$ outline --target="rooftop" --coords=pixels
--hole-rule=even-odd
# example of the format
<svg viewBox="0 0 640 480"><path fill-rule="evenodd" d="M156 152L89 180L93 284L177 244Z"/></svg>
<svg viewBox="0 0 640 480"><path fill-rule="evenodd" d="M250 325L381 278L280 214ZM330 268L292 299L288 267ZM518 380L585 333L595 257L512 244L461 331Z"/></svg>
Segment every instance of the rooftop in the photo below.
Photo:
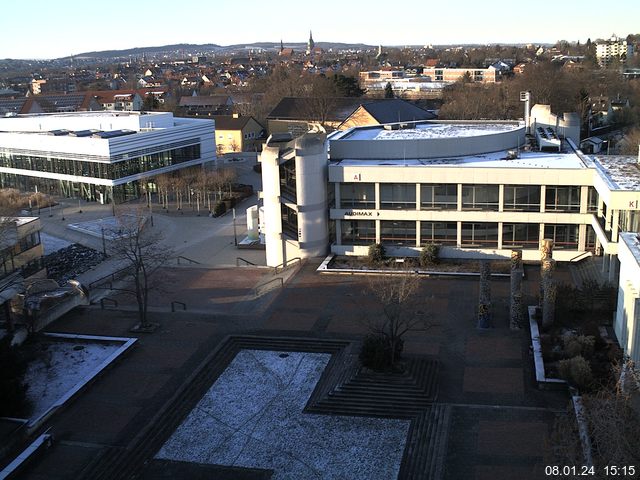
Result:
<svg viewBox="0 0 640 480"><path fill-rule="evenodd" d="M508 151L500 151L491 153L456 157L447 157L427 159L391 159L387 160L381 159L362 160L356 159L345 159L335 163L333 165L348 166L390 166L394 167L405 166L419 166L432 167L451 166L481 168L521 168L550 169L583 169L587 167L578 155L574 153L526 151L520 153L517 159L507 159Z"/></svg>
<svg viewBox="0 0 640 480"><path fill-rule="evenodd" d="M458 123L426 122L424 123L410 124L412 128L403 128L391 129L396 126L378 126L370 128L359 128L348 131L342 136L333 137L333 139L346 140L414 140L443 138L480 136L513 131L523 128L523 125L517 122L498 122Z"/></svg>
<svg viewBox="0 0 640 480"><path fill-rule="evenodd" d="M620 240L624 242L627 246L633 255L639 266L640 264L640 234L634 233L624 232L626 233L620 233Z"/></svg>
<svg viewBox="0 0 640 480"><path fill-rule="evenodd" d="M589 157L594 163L597 170L605 179L612 190L626 190L635 191L640 190L640 159L636 156L602 155L593 155Z"/></svg>

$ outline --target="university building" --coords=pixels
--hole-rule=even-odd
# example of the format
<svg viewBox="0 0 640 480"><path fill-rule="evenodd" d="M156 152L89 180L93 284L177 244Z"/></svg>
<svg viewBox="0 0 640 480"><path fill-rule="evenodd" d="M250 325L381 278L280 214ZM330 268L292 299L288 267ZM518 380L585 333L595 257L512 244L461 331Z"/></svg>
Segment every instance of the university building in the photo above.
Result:
<svg viewBox="0 0 640 480"><path fill-rule="evenodd" d="M366 256L371 243L383 243L389 256L418 256L423 244L438 244L441 258L509 258L513 249L522 250L524 260L539 260L539 243L546 238L554 241L553 258L559 261L577 261L591 255L602 256L601 268L611 282L619 282L618 305L614 328L623 348L636 362L640 360L640 157L584 155L571 138L575 130L572 117L552 118L545 109L533 108L525 121L422 121L353 128L329 134L309 133L295 139L282 135L269 137L261 155L263 181L262 232L265 238L267 265L276 266L293 259L333 254Z"/></svg>
<svg viewBox="0 0 640 480"><path fill-rule="evenodd" d="M619 232L640 230L640 171L636 157L585 156L577 149L573 142L558 135L552 126L537 122L528 135L524 122L427 122L356 128L335 132L325 139L322 134L308 134L293 140L270 137L261 156L263 176L264 232L267 242L267 263L276 266L289 258L319 255L328 252L343 255L365 255L371 243L382 243L393 256L416 256L425 243L438 243L442 257L472 258L485 257L509 257L512 249L521 249L525 259L538 259L538 244L544 237L554 240L554 259L568 261L589 252L603 255L612 279L617 271L616 258Z"/></svg>
<svg viewBox="0 0 640 480"><path fill-rule="evenodd" d="M17 188L24 191L38 191L49 194L83 198L104 203L113 201L120 202L138 197L144 188L153 188L152 178L156 175L206 163L216 160L214 121L175 117L169 112L132 112L98 111L87 112L22 115L0 118L0 188Z"/></svg>

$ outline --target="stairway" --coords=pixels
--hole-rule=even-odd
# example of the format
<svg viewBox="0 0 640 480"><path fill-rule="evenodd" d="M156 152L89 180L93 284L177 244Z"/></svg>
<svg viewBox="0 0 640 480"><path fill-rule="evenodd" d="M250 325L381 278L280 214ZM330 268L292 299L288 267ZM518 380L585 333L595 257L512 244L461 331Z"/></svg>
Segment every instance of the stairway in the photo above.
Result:
<svg viewBox="0 0 640 480"><path fill-rule="evenodd" d="M409 433L398 480L439 480L443 479L445 457L447 448L446 444L451 414L451 406L444 404L435 404L426 411L418 415L412 423Z"/></svg>

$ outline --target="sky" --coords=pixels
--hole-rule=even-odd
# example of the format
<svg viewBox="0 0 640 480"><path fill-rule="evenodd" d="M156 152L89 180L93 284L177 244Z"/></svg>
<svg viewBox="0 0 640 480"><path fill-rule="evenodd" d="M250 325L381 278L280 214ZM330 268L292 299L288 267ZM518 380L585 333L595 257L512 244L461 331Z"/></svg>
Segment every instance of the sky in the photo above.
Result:
<svg viewBox="0 0 640 480"><path fill-rule="evenodd" d="M393 46L412 45L481 43L553 43L560 39L572 41L610 37L614 33L623 37L630 33L640 33L640 0L617 0L610 9L602 0L569 0L530 2L515 2L511 0L464 0L442 1L412 0L322 1L288 0L266 2L262 0L193 0L184 4L173 0L155 0L151 2L112 0L104 2L32 0L27 3L15 1L2 3L0 11L0 58L57 58L85 52L183 43L228 45L240 43L267 42L306 42L311 29L316 42L324 41Z"/></svg>

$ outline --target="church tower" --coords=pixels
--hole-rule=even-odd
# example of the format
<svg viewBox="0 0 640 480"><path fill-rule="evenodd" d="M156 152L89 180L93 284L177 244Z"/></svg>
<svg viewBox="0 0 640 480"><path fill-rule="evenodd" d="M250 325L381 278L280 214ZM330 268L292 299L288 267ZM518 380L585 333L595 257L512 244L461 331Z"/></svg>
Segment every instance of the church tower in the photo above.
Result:
<svg viewBox="0 0 640 480"><path fill-rule="evenodd" d="M311 30L310 29L310 34L307 46L306 54L309 55L311 54L315 46L315 43L313 39Z"/></svg>

